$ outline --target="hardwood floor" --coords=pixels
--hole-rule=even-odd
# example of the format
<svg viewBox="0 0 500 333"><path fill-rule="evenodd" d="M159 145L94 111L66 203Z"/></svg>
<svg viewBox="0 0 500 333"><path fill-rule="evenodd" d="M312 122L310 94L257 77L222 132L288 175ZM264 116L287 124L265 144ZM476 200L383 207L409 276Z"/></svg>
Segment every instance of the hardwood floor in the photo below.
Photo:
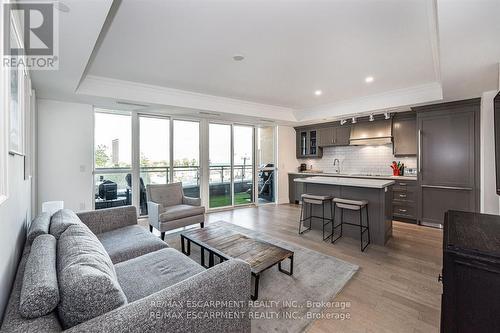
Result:
<svg viewBox="0 0 500 333"><path fill-rule="evenodd" d="M316 229L298 236L299 205L272 205L255 208L245 208L207 214L207 223L221 220L234 223L247 228L266 233L274 237L306 247L347 261L359 265L360 269L335 299L335 301L351 302L351 307L341 311L350 314L350 319L343 320L325 319L317 319L308 332L435 332L439 331L440 313L440 301L442 286L437 280L442 264L442 230L435 229L398 222L394 223L393 236L384 247L371 244L364 253L360 252L359 241L344 238L333 244L321 241L320 221L316 225Z"/></svg>

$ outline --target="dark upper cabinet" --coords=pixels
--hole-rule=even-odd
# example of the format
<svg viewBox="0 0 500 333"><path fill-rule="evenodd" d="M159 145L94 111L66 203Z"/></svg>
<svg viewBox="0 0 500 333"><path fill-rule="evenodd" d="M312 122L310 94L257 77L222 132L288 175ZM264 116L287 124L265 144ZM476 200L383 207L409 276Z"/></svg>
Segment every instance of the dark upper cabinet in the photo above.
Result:
<svg viewBox="0 0 500 333"><path fill-rule="evenodd" d="M345 146L350 144L349 143L351 128L350 126L344 126L338 127L335 128L335 145L341 146Z"/></svg>
<svg viewBox="0 0 500 333"><path fill-rule="evenodd" d="M334 144L335 138L334 127L325 127L319 129L320 140L319 143L320 146L323 147L329 146Z"/></svg>
<svg viewBox="0 0 500 333"><path fill-rule="evenodd" d="M393 120L393 152L395 156L417 156L417 127L416 114L414 113L409 116L400 116L399 118L397 114Z"/></svg>
<svg viewBox="0 0 500 333"><path fill-rule="evenodd" d="M301 158L317 158L322 157L322 150L319 145L319 137L320 137L318 129L312 129L308 128L304 129L297 128L296 131L297 140L296 151L296 157L300 159Z"/></svg>
<svg viewBox="0 0 500 333"><path fill-rule="evenodd" d="M319 129L319 147L336 146L344 146L349 145L349 141L351 128L350 126L341 126L337 127L325 127Z"/></svg>

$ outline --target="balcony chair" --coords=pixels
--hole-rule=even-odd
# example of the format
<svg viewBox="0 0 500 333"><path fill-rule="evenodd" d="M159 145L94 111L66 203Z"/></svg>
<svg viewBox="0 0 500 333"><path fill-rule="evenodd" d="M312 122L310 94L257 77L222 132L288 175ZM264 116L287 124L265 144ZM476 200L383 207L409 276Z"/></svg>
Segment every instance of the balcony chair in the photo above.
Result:
<svg viewBox="0 0 500 333"><path fill-rule="evenodd" d="M148 214L147 205L147 201L146 188L142 177L140 177L139 197L140 199L140 211L141 215L146 215ZM132 177L130 173L126 175L125 179L127 183L127 205L132 205L131 195L132 191Z"/></svg>
<svg viewBox="0 0 500 333"><path fill-rule="evenodd" d="M155 185L146 185L147 197L147 202L150 230L152 233L153 227L160 231L162 240L164 240L165 232L174 229L190 225L199 223L202 228L204 227L205 207L201 205L201 200L198 198L193 198L184 196L182 183L178 183Z"/></svg>

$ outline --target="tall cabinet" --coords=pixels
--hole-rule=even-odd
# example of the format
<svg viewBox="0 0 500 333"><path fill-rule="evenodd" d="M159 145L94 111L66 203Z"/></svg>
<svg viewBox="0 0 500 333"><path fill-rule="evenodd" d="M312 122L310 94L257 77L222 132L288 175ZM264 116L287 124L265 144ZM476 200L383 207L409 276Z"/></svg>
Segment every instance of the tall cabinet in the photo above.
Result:
<svg viewBox="0 0 500 333"><path fill-rule="evenodd" d="M415 108L417 115L418 189L418 218L421 224L435 226L442 226L444 213L449 210L475 211L479 210L479 132L480 98L456 102L446 103Z"/></svg>

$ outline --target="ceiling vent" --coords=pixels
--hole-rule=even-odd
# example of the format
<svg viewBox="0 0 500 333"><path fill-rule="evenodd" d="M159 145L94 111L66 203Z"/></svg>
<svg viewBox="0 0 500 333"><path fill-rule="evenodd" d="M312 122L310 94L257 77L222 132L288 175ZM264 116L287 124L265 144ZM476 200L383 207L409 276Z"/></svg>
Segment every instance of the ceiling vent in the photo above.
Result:
<svg viewBox="0 0 500 333"><path fill-rule="evenodd" d="M211 112L201 111L200 110L199 115L208 116L213 116L220 117L221 115L222 114Z"/></svg>
<svg viewBox="0 0 500 333"><path fill-rule="evenodd" d="M145 108L149 107L149 105L136 103L129 102L123 101L116 101L116 104L122 105L135 107L140 108Z"/></svg>

